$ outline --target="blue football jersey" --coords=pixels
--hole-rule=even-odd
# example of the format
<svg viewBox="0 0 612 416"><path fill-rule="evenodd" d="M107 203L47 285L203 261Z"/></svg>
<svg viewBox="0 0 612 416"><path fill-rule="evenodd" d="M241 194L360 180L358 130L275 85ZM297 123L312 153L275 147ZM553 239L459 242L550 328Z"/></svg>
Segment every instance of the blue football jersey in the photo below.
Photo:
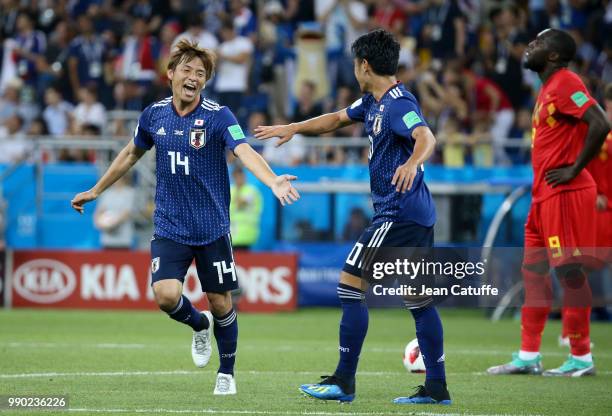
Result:
<svg viewBox="0 0 612 416"><path fill-rule="evenodd" d="M137 147L148 150L155 145L156 151L156 171L157 183L155 199L154 227L156 235L187 245L205 245L230 232L229 210L230 196L229 178L225 152L226 147L233 151L236 146L246 142L244 134L235 117L229 109L203 97L195 110L184 116L178 116L170 97L146 107L141 115L135 131L134 142Z"/></svg>
<svg viewBox="0 0 612 416"><path fill-rule="evenodd" d="M365 122L365 130L370 141L369 162L370 183L374 209L373 224L385 221L400 222L412 221L424 226L432 226L436 219L435 207L429 190L424 181L423 166L419 168L411 189L404 194L397 192L395 187L391 182L397 168L406 162L412 154L415 142L412 136L413 130L420 126L427 126L416 99L402 84L398 84L387 91L378 102L371 94L366 94L346 109L351 120Z"/></svg>

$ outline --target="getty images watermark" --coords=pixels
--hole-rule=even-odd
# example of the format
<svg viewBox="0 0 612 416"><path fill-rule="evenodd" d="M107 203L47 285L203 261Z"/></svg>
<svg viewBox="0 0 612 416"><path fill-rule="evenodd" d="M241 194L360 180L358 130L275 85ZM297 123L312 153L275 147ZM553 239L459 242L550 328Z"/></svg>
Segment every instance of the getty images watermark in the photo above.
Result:
<svg viewBox="0 0 612 416"><path fill-rule="evenodd" d="M376 261L371 264L371 278L374 283L372 287L373 294L379 296L499 296L499 289L490 284L485 283L478 286L466 285L459 283L452 283L453 279L459 282L466 278L483 277L486 272L486 261L473 262L469 261L436 261L422 259L415 261L404 258L391 261ZM390 277L400 282L407 282L391 287L386 284L376 282L386 278ZM441 279L447 279L446 285Z"/></svg>

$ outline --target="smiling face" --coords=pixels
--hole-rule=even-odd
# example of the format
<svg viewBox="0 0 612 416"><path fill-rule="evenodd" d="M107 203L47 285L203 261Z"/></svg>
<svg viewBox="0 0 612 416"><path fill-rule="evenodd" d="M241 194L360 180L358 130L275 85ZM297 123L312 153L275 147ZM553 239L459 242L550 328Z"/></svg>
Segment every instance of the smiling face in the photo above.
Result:
<svg viewBox="0 0 612 416"><path fill-rule="evenodd" d="M170 69L166 73L171 82L172 94L182 102L186 104L190 104L199 99L201 92L205 85L207 79L205 66L201 59L195 57L189 61L179 63L174 70Z"/></svg>

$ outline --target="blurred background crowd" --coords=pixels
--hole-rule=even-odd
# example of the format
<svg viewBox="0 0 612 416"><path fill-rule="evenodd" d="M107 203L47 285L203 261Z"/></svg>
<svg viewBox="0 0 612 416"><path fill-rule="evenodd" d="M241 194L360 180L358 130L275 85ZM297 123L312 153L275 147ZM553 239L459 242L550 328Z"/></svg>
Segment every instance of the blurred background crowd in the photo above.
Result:
<svg viewBox="0 0 612 416"><path fill-rule="evenodd" d="M612 2L608 0L531 0L509 1L479 0L280 0L42 0L36 1L0 0L0 163L11 163L27 156L31 137L45 135L60 137L130 136L127 123L110 115L120 110L140 111L150 103L169 95L165 68L174 43L185 36L218 53L217 73L205 90L206 95L231 108L248 133L259 124L292 122L346 107L361 94L354 78L350 44L361 34L379 27L393 32L402 45L398 78L418 97L428 122L442 143L433 162L452 167L527 164L531 126L531 110L539 81L535 75L521 68L522 54L527 44L541 30L548 27L567 29L577 41L578 52L571 68L581 75L594 96L602 101L605 84L612 82ZM367 163L367 147L335 146L312 148L302 145L299 138L281 152L266 144L259 148L272 164L326 164L337 165ZM334 137L362 137L361 125L334 132ZM63 152L58 160L86 160L93 156L86 152Z"/></svg>

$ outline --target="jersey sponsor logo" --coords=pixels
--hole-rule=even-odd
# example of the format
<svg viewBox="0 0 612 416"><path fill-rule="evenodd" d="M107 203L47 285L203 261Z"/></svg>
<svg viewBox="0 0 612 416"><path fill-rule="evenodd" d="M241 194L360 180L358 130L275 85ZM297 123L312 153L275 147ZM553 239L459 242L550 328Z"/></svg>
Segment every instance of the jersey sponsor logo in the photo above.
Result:
<svg viewBox="0 0 612 416"><path fill-rule="evenodd" d="M190 131L189 136L190 146L196 149L200 149L206 145L206 129L199 129L192 128Z"/></svg>
<svg viewBox="0 0 612 416"><path fill-rule="evenodd" d="M162 127L161 127L157 130L156 134L159 135L166 135L165 129Z"/></svg>
<svg viewBox="0 0 612 416"><path fill-rule="evenodd" d="M196 119L194 125L197 126L203 126L204 124L204 120L202 119Z"/></svg>
<svg viewBox="0 0 612 416"><path fill-rule="evenodd" d="M174 130L174 135L181 136L183 136L183 130Z"/></svg>
<svg viewBox="0 0 612 416"><path fill-rule="evenodd" d="M577 91L571 95L572 102L573 101L576 105L576 106L580 108L581 107L589 101L589 100L585 93L581 91Z"/></svg>
<svg viewBox="0 0 612 416"><path fill-rule="evenodd" d="M408 129L410 129L417 124L422 122L422 121L418 114L414 111L411 111L407 113L402 117L402 121L404 122Z"/></svg>
<svg viewBox="0 0 612 416"><path fill-rule="evenodd" d="M155 257L157 258L153 258L151 264L151 272L154 273L158 271L159 270L160 262L160 257Z"/></svg>
<svg viewBox="0 0 612 416"><path fill-rule="evenodd" d="M357 107L362 104L362 98L360 98L354 102L350 107L352 109L356 108Z"/></svg>
<svg viewBox="0 0 612 416"><path fill-rule="evenodd" d="M245 139L245 135L242 129L239 124L235 124L233 125L228 127L228 130L230 134L234 140L238 140Z"/></svg>
<svg viewBox="0 0 612 416"><path fill-rule="evenodd" d="M377 115L374 120L373 127L373 133L377 136L380 132L382 128L382 115Z"/></svg>
<svg viewBox="0 0 612 416"><path fill-rule="evenodd" d="M77 284L77 280L73 271L63 263L55 260L47 259L38 259L29 261L21 265L14 273L13 284L16 291L20 296L32 302L45 304L58 302L63 300L72 294Z"/></svg>

